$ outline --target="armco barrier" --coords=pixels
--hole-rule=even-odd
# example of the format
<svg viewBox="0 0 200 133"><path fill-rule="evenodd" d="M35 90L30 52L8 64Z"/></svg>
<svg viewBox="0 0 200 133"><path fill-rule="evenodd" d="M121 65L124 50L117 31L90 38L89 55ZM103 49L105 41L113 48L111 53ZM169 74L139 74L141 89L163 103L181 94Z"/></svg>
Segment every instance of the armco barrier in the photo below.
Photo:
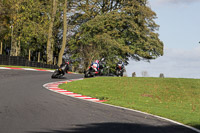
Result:
<svg viewBox="0 0 200 133"><path fill-rule="evenodd" d="M58 68L57 65L51 65L38 62L33 61L29 61L23 57L17 56L16 56L0 55L0 65L6 65L21 66L28 66L32 67L47 68L56 69Z"/></svg>

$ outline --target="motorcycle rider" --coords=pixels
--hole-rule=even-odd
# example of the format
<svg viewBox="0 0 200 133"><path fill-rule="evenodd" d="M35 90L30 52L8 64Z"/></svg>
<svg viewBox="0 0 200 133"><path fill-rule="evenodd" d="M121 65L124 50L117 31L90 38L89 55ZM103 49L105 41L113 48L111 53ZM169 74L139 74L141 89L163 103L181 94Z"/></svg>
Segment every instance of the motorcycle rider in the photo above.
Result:
<svg viewBox="0 0 200 133"><path fill-rule="evenodd" d="M116 71L116 75L119 76L123 76L124 68L124 64L122 60L118 61L118 63L116 65L116 69L115 67Z"/></svg>
<svg viewBox="0 0 200 133"><path fill-rule="evenodd" d="M61 78L66 74L64 73L68 73L69 65L69 61L65 60L63 60L62 63L59 68L54 71L51 77L52 78Z"/></svg>
<svg viewBox="0 0 200 133"><path fill-rule="evenodd" d="M69 65L69 61L64 59L63 59L62 63L59 68L63 70L62 73L63 76L65 73L68 73L69 66L67 65Z"/></svg>
<svg viewBox="0 0 200 133"><path fill-rule="evenodd" d="M124 62L122 60L118 61L118 63L116 65L116 69L118 69L118 67L121 67L121 69L124 69Z"/></svg>
<svg viewBox="0 0 200 133"><path fill-rule="evenodd" d="M96 72L98 72L99 68L99 60L95 60L94 63L93 61L91 65L95 71Z"/></svg>
<svg viewBox="0 0 200 133"><path fill-rule="evenodd" d="M102 58L99 62L99 75L103 75L104 71L104 69L106 66L105 58Z"/></svg>

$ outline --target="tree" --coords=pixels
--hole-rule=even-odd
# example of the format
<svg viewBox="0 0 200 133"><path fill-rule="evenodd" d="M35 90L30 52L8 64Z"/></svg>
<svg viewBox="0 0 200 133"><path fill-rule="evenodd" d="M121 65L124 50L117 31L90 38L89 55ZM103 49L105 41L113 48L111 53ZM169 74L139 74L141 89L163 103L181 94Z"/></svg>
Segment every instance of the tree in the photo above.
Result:
<svg viewBox="0 0 200 133"><path fill-rule="evenodd" d="M90 63L93 59L99 59L103 57L107 58L108 65L115 65L112 63L120 59L127 62L130 57L136 60L151 60L163 55L163 43L159 40L159 36L156 32L159 26L154 21L156 15L148 6L147 0L88 0L84 1L80 0L67 0L65 5L67 11L63 11L64 0L54 0L50 1L46 0L0 0L0 39L9 45L12 43L12 55L18 55L27 56L27 49L31 49L33 54L41 51L41 56L46 59L48 64L52 64L53 60L53 56L58 56L58 51L61 49L59 57L59 65L61 60L67 42L69 50L66 51L73 55L73 58L79 59L76 63L83 63L86 70ZM62 50L61 47L61 41L62 43ZM12 36L12 42L11 40L11 34Z"/></svg>
<svg viewBox="0 0 200 133"><path fill-rule="evenodd" d="M0 3L0 35L1 51L1 55L3 52L3 41L4 43L6 39L7 41L9 37L9 23L8 25L9 19L8 14L10 13L9 10L10 12L9 8L10 10L9 4L8 6L5 2L5 0L1 0Z"/></svg>
<svg viewBox="0 0 200 133"><path fill-rule="evenodd" d="M11 48L12 48L11 55L15 56L19 56L19 55L23 56L27 56L28 52L27 53L27 49L31 49L35 51L43 49L43 44L46 43L47 39L47 29L49 20L48 19L48 15L49 5L48 1L44 0L43 1L39 0L4 0L3 3L4 8L5 6L5 11L6 13L2 17L6 18L4 22L4 27L7 27L7 34L5 34L2 38L7 44L8 46L11 42ZM10 40L11 37L11 41Z"/></svg>
<svg viewBox="0 0 200 133"><path fill-rule="evenodd" d="M13 0L12 3L13 1L11 8L12 13L11 16L11 27L10 25L11 29L11 50L10 55L13 56L19 56L20 54L20 46L21 48L20 44L21 46L20 39L20 33L21 27L20 22L21 24L20 18L21 12L20 14L21 5L22 1L21 0L17 1Z"/></svg>
<svg viewBox="0 0 200 133"><path fill-rule="evenodd" d="M53 62L53 53L54 43L52 35L53 31L53 26L56 14L57 8L57 0L53 0L52 11L51 16L51 20L49 26L48 36L47 47L47 64L52 64Z"/></svg>
<svg viewBox="0 0 200 133"><path fill-rule="evenodd" d="M107 57L110 61L112 66L114 60L122 59L127 62L130 57L136 60L142 60L140 59L148 60L157 58L159 56L163 55L163 43L159 40L158 35L155 31L158 30L158 25L154 21L156 15L147 5L147 0L100 0L89 0L84 3L78 3L81 5L78 5L80 12L76 14L72 17L72 21L77 24L80 24L80 26L70 42L71 49L76 51L76 53L79 53L77 56L85 60L85 65L87 68L87 62L91 62L95 58Z"/></svg>
<svg viewBox="0 0 200 133"><path fill-rule="evenodd" d="M63 12L63 37L61 51L60 49L58 60L58 65L59 67L62 63L62 56L63 56L66 45L66 41L67 31L67 14L66 16L67 10L67 0L65 0Z"/></svg>
<svg viewBox="0 0 200 133"><path fill-rule="evenodd" d="M1 0L0 3L0 32L1 30L0 34L0 38L1 42L7 35L8 38L9 30L9 26L8 24L9 20L9 16L8 18L9 13L10 13L8 9L11 7L9 5L4 2L6 1Z"/></svg>
<svg viewBox="0 0 200 133"><path fill-rule="evenodd" d="M45 47L47 40L48 34L49 21L50 7L51 3L47 1L33 0L25 0L27 1L23 1L20 6L21 7L19 21L21 22L20 25L20 31L21 41L23 45L22 48L25 57L27 53L27 49L29 49L33 52L37 52L41 51L43 55L44 54L46 46Z"/></svg>

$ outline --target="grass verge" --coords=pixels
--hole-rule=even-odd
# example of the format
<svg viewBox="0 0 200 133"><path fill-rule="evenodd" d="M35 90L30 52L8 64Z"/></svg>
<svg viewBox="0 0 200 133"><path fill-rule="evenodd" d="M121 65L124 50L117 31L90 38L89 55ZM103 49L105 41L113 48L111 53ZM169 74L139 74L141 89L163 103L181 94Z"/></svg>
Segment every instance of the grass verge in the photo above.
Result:
<svg viewBox="0 0 200 133"><path fill-rule="evenodd" d="M100 77L96 78L90 78L79 81L69 83L60 85L59 87L66 90L101 99L102 100L107 100L106 103L110 104L124 107L134 109L153 114L171 119L200 129L200 79L192 79L170 78L147 78L117 77Z"/></svg>

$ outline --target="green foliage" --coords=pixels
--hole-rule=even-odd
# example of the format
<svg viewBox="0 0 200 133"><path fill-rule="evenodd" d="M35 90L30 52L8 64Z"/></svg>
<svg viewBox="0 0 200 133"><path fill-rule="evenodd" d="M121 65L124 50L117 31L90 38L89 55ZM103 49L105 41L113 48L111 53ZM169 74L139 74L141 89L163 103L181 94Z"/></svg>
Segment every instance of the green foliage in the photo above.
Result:
<svg viewBox="0 0 200 133"><path fill-rule="evenodd" d="M122 59L127 62L130 57L137 60L146 59L148 60L157 58L159 56L163 55L163 43L159 40L158 35L155 31L158 29L158 25L155 24L154 19L156 18L156 14L145 4L146 1L131 0L129 1L108 1L104 0L101 2L92 0L88 3L82 4L79 7L82 12L72 17L76 18L73 22L80 25L80 27L77 31L73 38L70 42L71 46L71 50L75 50L80 55L75 55L83 58L87 62L95 59L99 59L102 57L112 60Z"/></svg>
<svg viewBox="0 0 200 133"><path fill-rule="evenodd" d="M46 4L47 4L46 2L42 2L39 0L30 0L28 1L23 2L19 5L21 5L20 9L21 12L19 18L18 18L20 30L20 35L23 36L21 40L25 45L26 43L25 48L30 48L34 50L40 49L45 42L46 44L47 38L47 33L49 20L48 16L48 12Z"/></svg>
<svg viewBox="0 0 200 133"><path fill-rule="evenodd" d="M3 0L1 1L0 2L0 40L2 41L4 38L7 39L9 38L9 32L10 26L9 28L10 24L9 26L10 17L9 19L10 11L9 9L11 8L9 4L8 4Z"/></svg>
<svg viewBox="0 0 200 133"><path fill-rule="evenodd" d="M126 63L130 57L137 60L146 59L148 60L156 58L163 55L163 43L159 40L157 32L159 26L154 21L156 14L147 6L148 0L88 0L84 1L80 0L68 0L67 8L68 28L67 41L69 41L68 49L68 53L72 54L75 59L80 59L82 60L75 63L80 64L81 61L85 68L88 66L93 59L99 59L103 57L107 59L108 65L111 65L119 59L123 59ZM11 44L12 29L13 31L13 42L21 42L21 55L26 56L28 55L27 49L31 49L33 51L38 52L40 51L42 55L46 55L46 47L48 35L49 24L52 19L51 17L52 7L52 1L44 0L0 0L0 40L3 40L7 45ZM64 0L58 0L58 6L54 23L52 40L54 40L52 49L54 53L57 58L62 42L63 34L63 10Z"/></svg>
<svg viewBox="0 0 200 133"><path fill-rule="evenodd" d="M7 18L6 24L4 24L4 28L7 24L7 35L8 37L4 36L0 39L5 40L5 43L10 44L10 38L9 38L12 34L11 32L13 32L13 36L12 35L13 40L22 42L21 43L21 55L26 56L28 55L27 49L31 49L35 51L44 51L43 46L44 43L46 43L47 37L47 31L49 20L48 14L49 10L49 4L47 0L42 0L44 1L38 0L7 0L2 3L2 5L7 9L8 9L4 15L4 18Z"/></svg>

